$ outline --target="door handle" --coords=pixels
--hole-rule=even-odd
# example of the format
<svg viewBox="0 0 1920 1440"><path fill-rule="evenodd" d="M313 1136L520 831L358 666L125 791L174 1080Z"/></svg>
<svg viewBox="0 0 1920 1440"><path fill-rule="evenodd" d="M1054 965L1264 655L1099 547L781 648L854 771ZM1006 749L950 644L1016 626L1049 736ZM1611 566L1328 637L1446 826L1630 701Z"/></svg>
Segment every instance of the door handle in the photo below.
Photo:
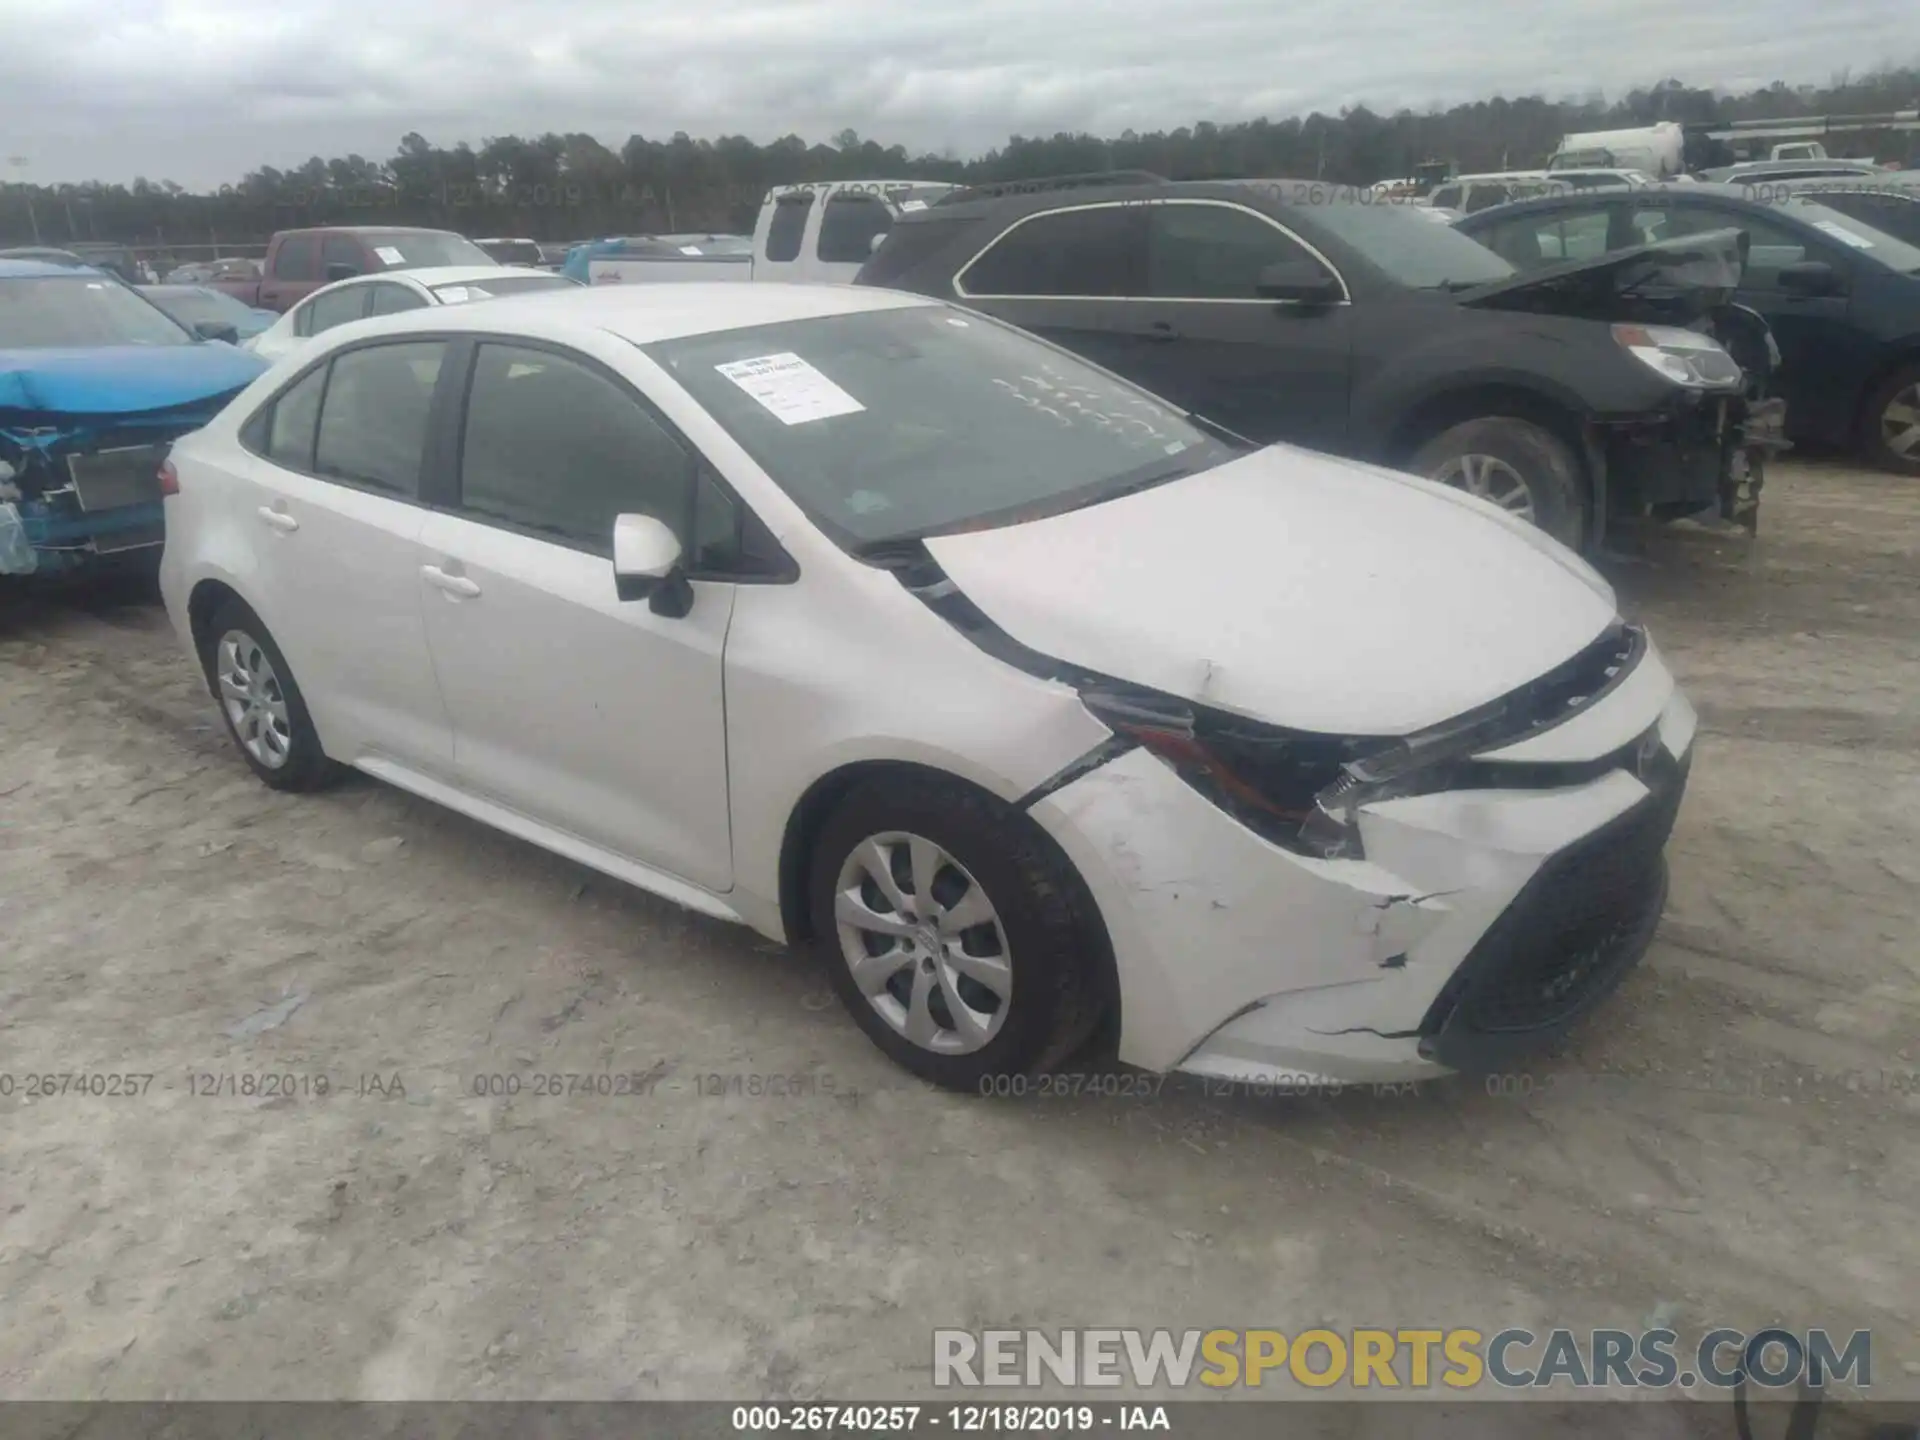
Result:
<svg viewBox="0 0 1920 1440"><path fill-rule="evenodd" d="M426 565L421 567L421 575L429 583L451 596L462 598L476 598L482 591L474 581L464 576L450 574L435 566Z"/></svg>
<svg viewBox="0 0 1920 1440"><path fill-rule="evenodd" d="M293 516L285 511L262 505L257 511L260 518L271 527L282 532L291 532L299 529L299 521Z"/></svg>
<svg viewBox="0 0 1920 1440"><path fill-rule="evenodd" d="M1153 322L1137 334L1142 338L1154 342L1167 342L1177 340L1182 337L1176 328L1167 322Z"/></svg>

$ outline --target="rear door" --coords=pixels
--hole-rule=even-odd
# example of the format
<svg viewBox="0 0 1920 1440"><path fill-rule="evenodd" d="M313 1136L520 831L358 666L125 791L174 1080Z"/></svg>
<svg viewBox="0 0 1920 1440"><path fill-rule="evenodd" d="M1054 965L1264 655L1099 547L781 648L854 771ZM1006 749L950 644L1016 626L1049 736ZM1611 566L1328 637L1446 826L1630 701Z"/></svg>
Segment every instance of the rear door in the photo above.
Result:
<svg viewBox="0 0 1920 1440"><path fill-rule="evenodd" d="M1148 208L1147 282L1129 309L1132 345L1124 373L1171 401L1262 442L1282 440L1322 449L1339 449L1346 438L1353 308L1349 302L1309 305L1259 296L1259 273L1269 265L1299 261L1338 277L1330 263L1273 219L1254 210L1222 201L1157 201Z"/></svg>
<svg viewBox="0 0 1920 1440"><path fill-rule="evenodd" d="M721 660L736 593L733 582L698 579L702 536L733 503L703 471L699 455L631 387L595 360L565 348L489 338L473 348L463 412L451 422L459 436L435 495L441 507L425 524L418 581L433 661L453 719L455 758L462 788L551 827L714 892L732 886ZM617 597L611 563L612 523L622 513L650 513L676 530L692 560L693 608L678 618Z"/></svg>
<svg viewBox="0 0 1920 1440"><path fill-rule="evenodd" d="M243 428L244 476L253 490L244 519L255 535L256 608L297 674L327 751L344 763L382 756L446 779L452 770L453 733L429 660L419 590L420 478L434 390L447 346L439 340L384 341L341 351L301 376Z"/></svg>
<svg viewBox="0 0 1920 1440"><path fill-rule="evenodd" d="M1108 202L1027 215L1006 228L954 276L953 290L963 303L1042 336L1097 363L1146 385L1133 371L1141 356L1135 333L1142 324L1134 298L1145 293L1148 207L1137 203Z"/></svg>

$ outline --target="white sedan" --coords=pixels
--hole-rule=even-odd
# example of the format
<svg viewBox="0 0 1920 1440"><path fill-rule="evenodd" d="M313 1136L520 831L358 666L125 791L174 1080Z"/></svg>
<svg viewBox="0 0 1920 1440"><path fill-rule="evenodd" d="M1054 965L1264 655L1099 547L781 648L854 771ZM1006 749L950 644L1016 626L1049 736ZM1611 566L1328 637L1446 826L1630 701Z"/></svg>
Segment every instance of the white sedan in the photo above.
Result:
<svg viewBox="0 0 1920 1440"><path fill-rule="evenodd" d="M372 319L329 331L175 446L165 472L164 599L246 763L270 787L308 791L350 766L713 917L820 950L846 1008L881 1049L921 1077L964 1090L992 1089L1072 1055L1105 1019L1125 1063L1265 1084L1389 1080L1496 1067L1561 1034L1641 958L1665 901L1664 847L1685 783L1696 719L1645 632L1623 623L1605 581L1541 532L1458 490L1281 445L1259 450L1068 353L977 313L875 288L689 285L594 289Z"/></svg>
<svg viewBox="0 0 1920 1440"><path fill-rule="evenodd" d="M275 362L333 327L366 317L541 291L580 288L577 282L553 273L516 266L443 266L360 275L321 288L282 315L278 321L243 346Z"/></svg>

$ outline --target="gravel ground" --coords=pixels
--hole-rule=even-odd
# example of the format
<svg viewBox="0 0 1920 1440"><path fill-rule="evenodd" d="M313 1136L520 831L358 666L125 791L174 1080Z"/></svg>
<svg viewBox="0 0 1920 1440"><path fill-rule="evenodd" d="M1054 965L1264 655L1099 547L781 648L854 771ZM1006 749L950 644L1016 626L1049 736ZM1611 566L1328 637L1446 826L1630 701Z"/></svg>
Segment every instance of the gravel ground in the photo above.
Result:
<svg viewBox="0 0 1920 1440"><path fill-rule="evenodd" d="M1631 610L1647 618L1703 715L1698 760L1672 845L1673 897L1648 962L1517 1095L1455 1080L1401 1094L1262 1101L1171 1080L1152 1095L990 1101L933 1093L901 1078L841 1015L814 963L636 892L366 779L311 799L270 793L233 756L202 688L150 599L123 594L0 601L0 1071L18 1078L0 1114L0 1396L25 1399L903 1397L928 1395L933 1327L1434 1325L1805 1326L1874 1330L1875 1393L1920 1397L1920 1143L1920 485L1832 464L1797 464L1773 479L1758 543L1665 531L1612 571ZM25 1097L26 1075L152 1075L133 1095ZM550 1074L641 1076L645 1095L533 1094ZM266 1074L294 1093L247 1096L244 1077ZM766 1075L801 1078L784 1096L750 1093Z"/></svg>

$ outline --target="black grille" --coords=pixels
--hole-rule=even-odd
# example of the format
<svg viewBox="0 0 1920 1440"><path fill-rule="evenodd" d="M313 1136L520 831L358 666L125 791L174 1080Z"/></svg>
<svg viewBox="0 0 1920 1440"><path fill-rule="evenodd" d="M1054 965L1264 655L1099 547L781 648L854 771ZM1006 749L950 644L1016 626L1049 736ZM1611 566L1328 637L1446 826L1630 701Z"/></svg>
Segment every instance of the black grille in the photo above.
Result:
<svg viewBox="0 0 1920 1440"><path fill-rule="evenodd" d="M1645 777L1653 792L1632 810L1551 858L1474 948L1433 1003L1421 1027L1423 1054L1457 1070L1485 1070L1553 1038L1604 997L1645 952L1667 895L1664 852L1684 791L1687 767L1661 752L1661 759Z"/></svg>

